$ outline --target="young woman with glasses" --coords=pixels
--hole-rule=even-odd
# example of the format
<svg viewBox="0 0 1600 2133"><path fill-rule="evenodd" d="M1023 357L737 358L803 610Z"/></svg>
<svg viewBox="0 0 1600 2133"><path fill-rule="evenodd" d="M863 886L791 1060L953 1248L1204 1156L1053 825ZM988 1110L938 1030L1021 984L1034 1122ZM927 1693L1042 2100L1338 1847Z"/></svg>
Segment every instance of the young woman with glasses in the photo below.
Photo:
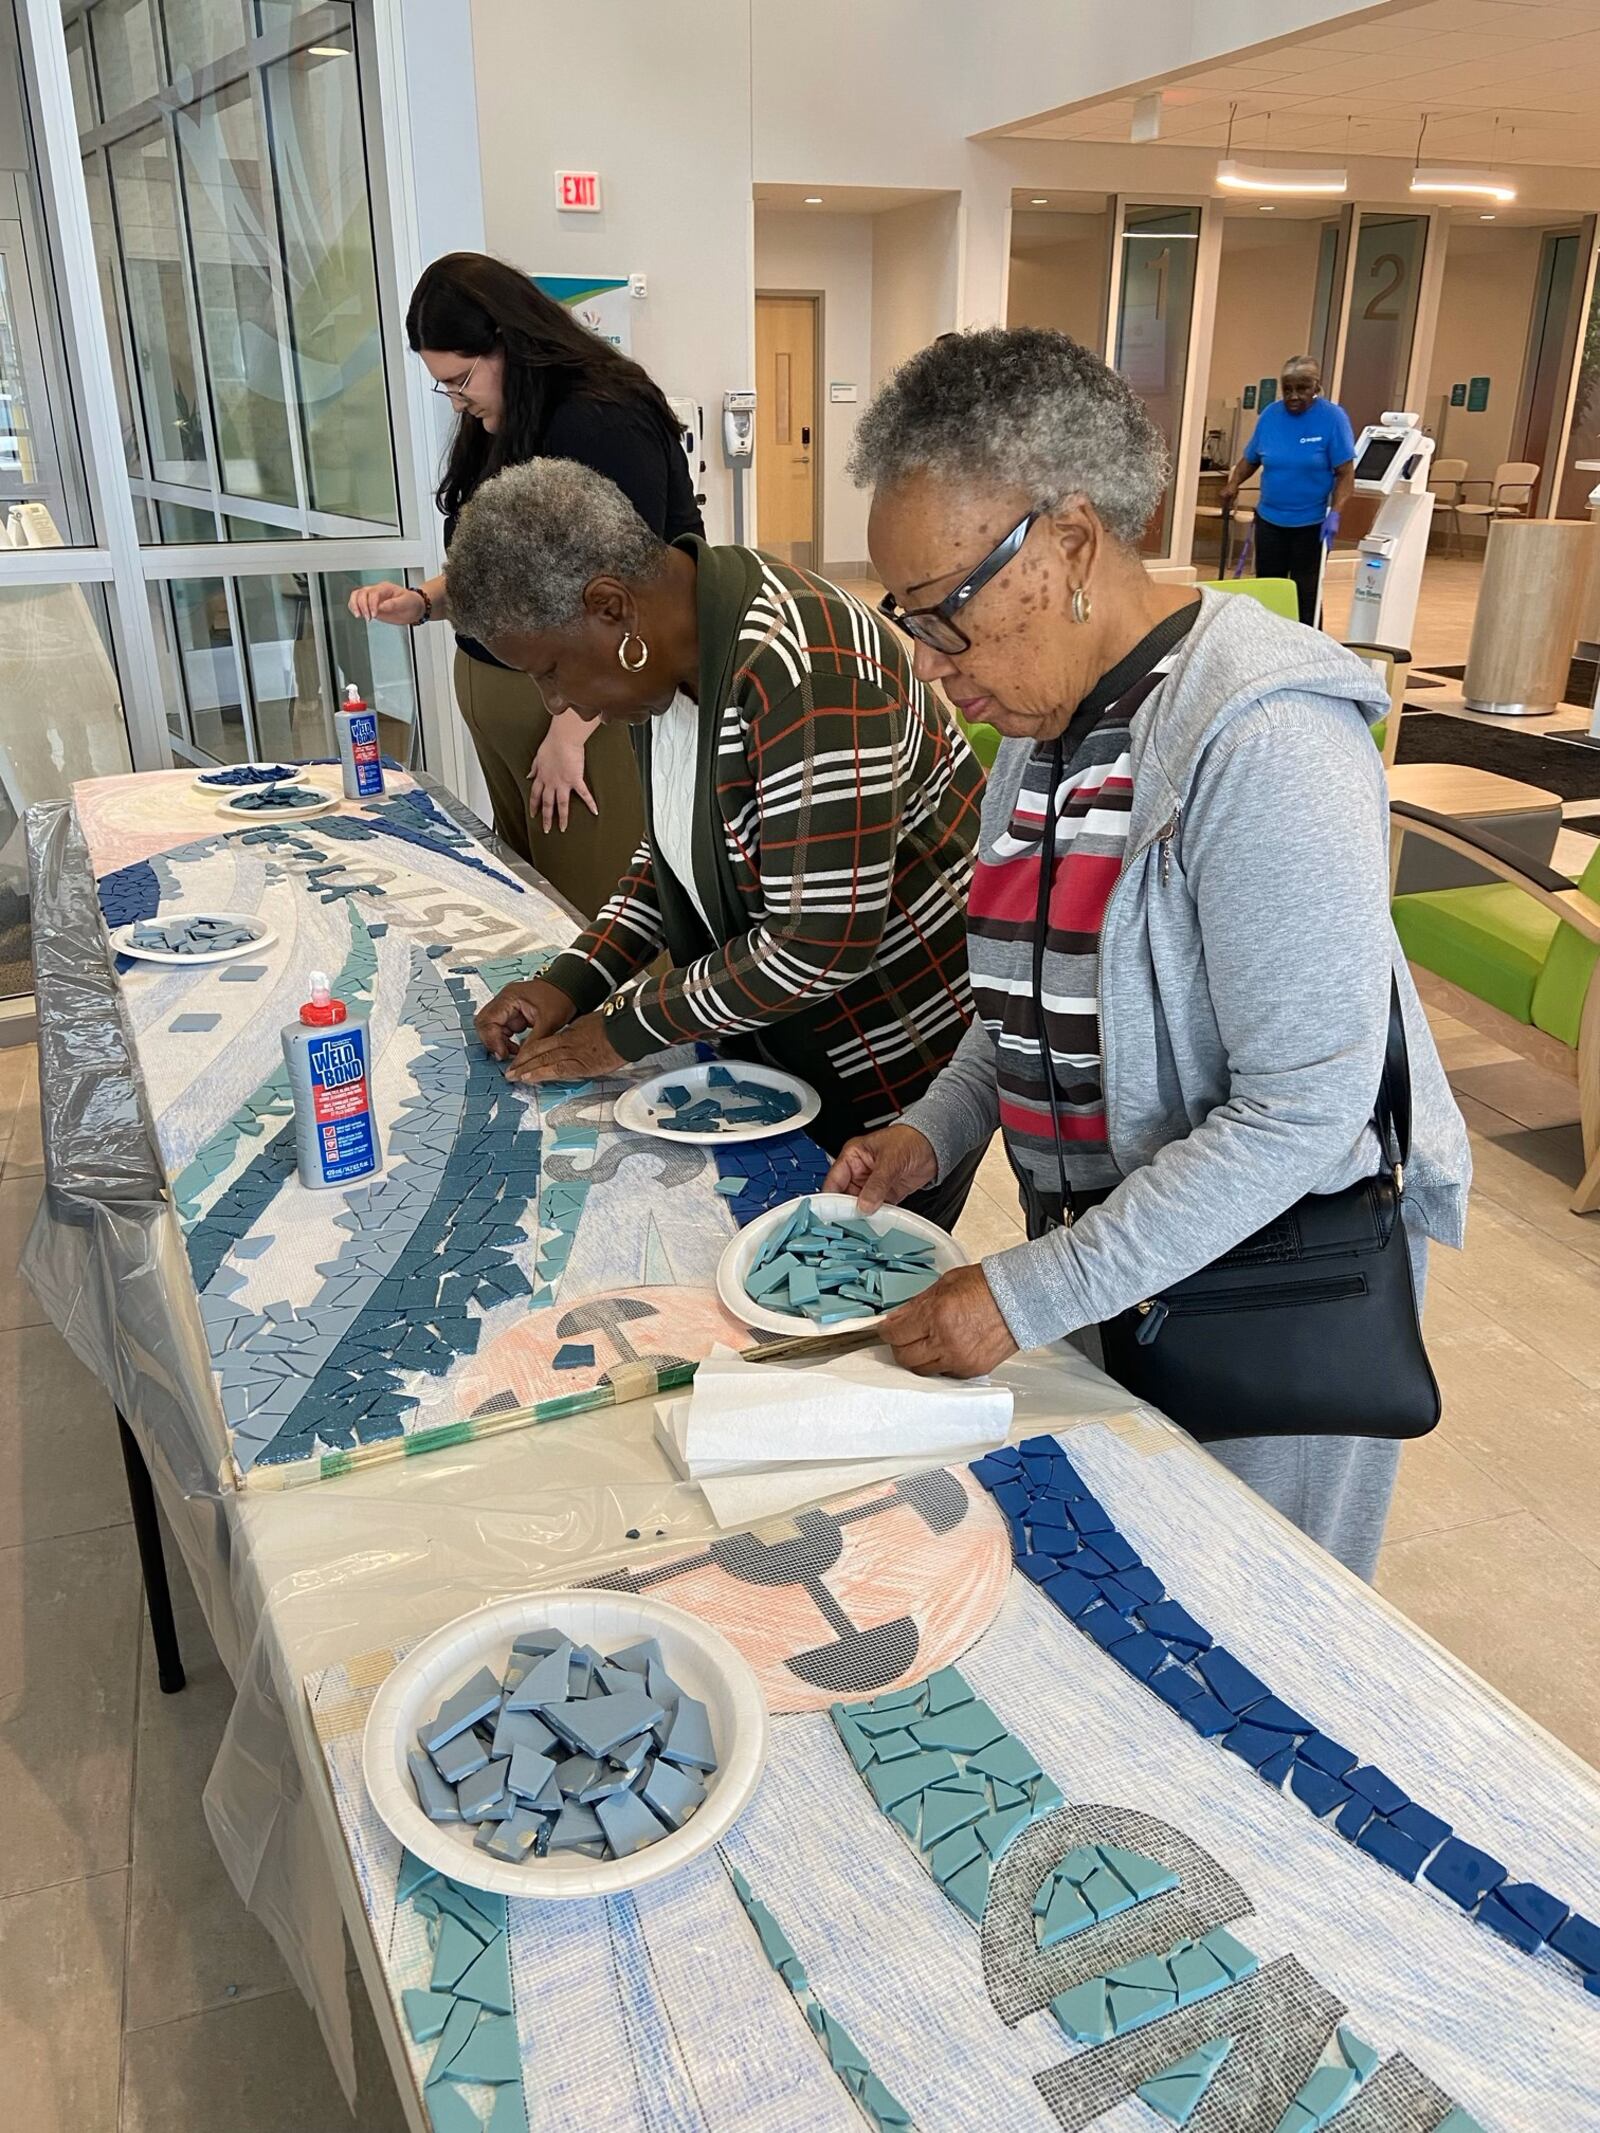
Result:
<svg viewBox="0 0 1600 2133"><path fill-rule="evenodd" d="M437 494L449 547L459 515L481 484L502 470L542 456L580 462L614 480L652 531L667 541L704 530L674 418L660 390L640 367L594 334L514 267L477 253L457 253L432 262L414 289L406 320L408 342L456 413L456 427ZM530 678L503 666L480 642L457 632L456 695L490 792L496 833L589 918L609 896L639 841L643 821L637 764L626 734L568 709L551 714ZM360 619L406 626L451 619L448 570L413 588L391 583L358 588L348 604Z"/></svg>

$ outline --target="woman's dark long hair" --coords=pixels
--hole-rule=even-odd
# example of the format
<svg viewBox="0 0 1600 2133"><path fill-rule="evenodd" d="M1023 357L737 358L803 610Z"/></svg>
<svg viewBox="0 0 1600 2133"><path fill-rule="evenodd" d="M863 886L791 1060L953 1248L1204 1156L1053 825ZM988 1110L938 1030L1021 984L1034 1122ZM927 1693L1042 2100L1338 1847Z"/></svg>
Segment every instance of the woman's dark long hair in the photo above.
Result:
<svg viewBox="0 0 1600 2133"><path fill-rule="evenodd" d="M661 391L640 366L598 337L515 267L485 255L465 252L442 256L426 267L411 296L405 323L411 351L450 352L473 358L504 349L503 420L492 436L473 415L460 413L436 497L440 509L450 519L459 513L479 485L505 466L520 464L537 455L554 406L572 394L639 410L661 425L676 446L677 425Z"/></svg>

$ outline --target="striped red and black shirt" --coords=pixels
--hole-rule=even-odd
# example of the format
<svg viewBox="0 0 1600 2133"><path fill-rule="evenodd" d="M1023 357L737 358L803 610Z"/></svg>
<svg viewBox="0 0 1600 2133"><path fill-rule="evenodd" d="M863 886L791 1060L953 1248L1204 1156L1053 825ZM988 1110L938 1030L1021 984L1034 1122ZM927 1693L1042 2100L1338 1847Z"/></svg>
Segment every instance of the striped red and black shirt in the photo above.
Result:
<svg viewBox="0 0 1600 2133"><path fill-rule="evenodd" d="M1078 733L1055 781L1056 743L1041 743L1024 771L1010 821L976 865L969 903L968 954L974 1004L994 1043L1001 1128L1009 1159L1052 1211L1059 1211L1061 1170L1055 1149L1058 1130L1068 1182L1075 1192L1104 1189L1121 1178L1108 1147L1099 1010L1099 945L1104 912L1125 860L1132 796L1131 726L1135 715L1157 697L1181 642L1170 623L1162 631L1166 649L1154 665L1144 666L1137 649L1110 679L1132 665L1138 674L1109 701ZM1051 865L1039 1004L1034 993L1034 953L1042 852L1048 847ZM1045 1072L1046 1046L1057 1097L1053 1122Z"/></svg>

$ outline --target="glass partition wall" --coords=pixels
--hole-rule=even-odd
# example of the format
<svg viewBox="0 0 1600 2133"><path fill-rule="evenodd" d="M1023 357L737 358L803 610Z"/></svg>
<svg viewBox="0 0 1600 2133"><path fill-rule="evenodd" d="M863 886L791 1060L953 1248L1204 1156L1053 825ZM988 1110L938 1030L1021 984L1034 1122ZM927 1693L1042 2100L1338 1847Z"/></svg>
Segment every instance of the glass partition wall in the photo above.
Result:
<svg viewBox="0 0 1600 2133"><path fill-rule="evenodd" d="M331 711L349 681L378 709L387 751L420 762L421 713L454 766L442 646L418 664L411 634L352 623L345 604L355 584L433 567L438 546L428 482L438 437L422 381L410 375L396 312L419 262L397 240L412 218L391 211L391 176L403 158L405 82L392 9L376 0L0 0L0 1004L30 989L24 811L85 777L181 762L332 752Z"/></svg>
<svg viewBox="0 0 1600 2133"><path fill-rule="evenodd" d="M330 709L349 681L378 707L388 750L408 758L417 724L416 680L408 643L341 627L347 595L364 573L343 566L336 544L397 537L401 524L368 142L370 79L354 5L291 7L269 0L64 0L66 48L138 538L148 550L217 549L214 561L146 558L153 623L174 753L202 758L321 754L331 747Z"/></svg>

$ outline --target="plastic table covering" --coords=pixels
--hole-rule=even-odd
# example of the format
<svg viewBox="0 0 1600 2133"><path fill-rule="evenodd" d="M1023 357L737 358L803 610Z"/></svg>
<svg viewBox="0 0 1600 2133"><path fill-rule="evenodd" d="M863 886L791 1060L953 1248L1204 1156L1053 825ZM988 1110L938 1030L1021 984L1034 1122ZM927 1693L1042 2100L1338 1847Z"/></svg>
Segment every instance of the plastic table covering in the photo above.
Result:
<svg viewBox="0 0 1600 2133"><path fill-rule="evenodd" d="M46 1188L21 1267L68 1344L105 1386L138 1440L237 1700L204 1797L208 1824L239 1895L269 1929L318 2019L341 2082L353 2094L355 2078L341 1929L341 1902L365 1967L371 1953L300 1685L310 1671L425 1632L474 1606L533 1588L571 1582L670 1540L696 1541L716 1531L701 1491L675 1478L653 1438L649 1400L364 1469L288 1492L234 1491L217 1478L214 1380L193 1309L173 1306L193 1285L123 1020L87 848L69 802L32 809L28 821ZM1075 1351L1021 1359L1005 1373L1018 1390L1017 1432L1128 1415L1128 1396ZM377 1972L367 1973L406 2107L424 2125ZM473 836L484 828L441 788L421 780L438 804ZM536 877L490 845L524 880Z"/></svg>

